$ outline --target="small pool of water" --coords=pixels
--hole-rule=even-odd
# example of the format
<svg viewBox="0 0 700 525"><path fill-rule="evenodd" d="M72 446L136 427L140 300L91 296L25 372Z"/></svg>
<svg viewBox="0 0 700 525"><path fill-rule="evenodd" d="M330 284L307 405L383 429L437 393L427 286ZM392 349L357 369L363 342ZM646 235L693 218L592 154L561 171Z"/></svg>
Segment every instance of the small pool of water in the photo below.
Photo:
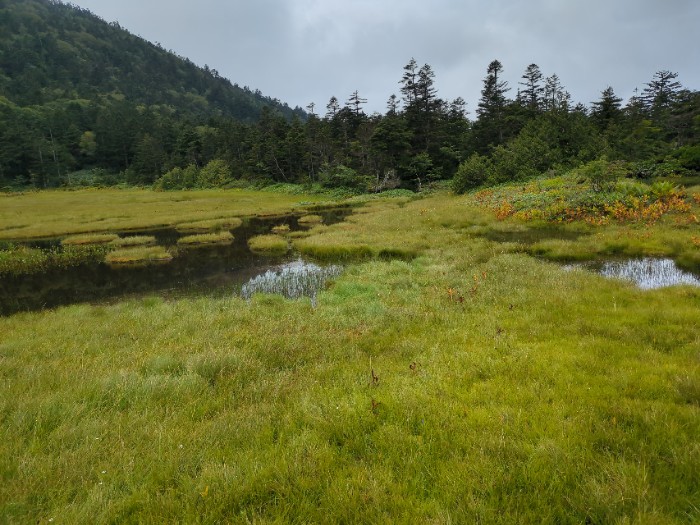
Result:
<svg viewBox="0 0 700 525"><path fill-rule="evenodd" d="M644 258L619 261L608 261L600 263L592 263L569 265L568 268L584 268L593 270L608 278L621 279L633 282L641 289L648 290L677 285L683 285L700 286L700 278L693 274L679 269L671 258Z"/></svg>

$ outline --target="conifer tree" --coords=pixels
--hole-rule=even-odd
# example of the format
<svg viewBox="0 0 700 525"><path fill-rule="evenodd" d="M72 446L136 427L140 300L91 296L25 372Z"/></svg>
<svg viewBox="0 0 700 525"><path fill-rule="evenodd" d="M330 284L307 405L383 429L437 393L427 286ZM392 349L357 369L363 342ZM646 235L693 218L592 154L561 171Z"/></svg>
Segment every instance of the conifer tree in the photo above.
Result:
<svg viewBox="0 0 700 525"><path fill-rule="evenodd" d="M479 148L483 151L487 150L489 146L504 143L504 113L507 102L506 93L510 90L506 81L498 80L503 70L503 66L497 59L488 64L487 75L483 82L481 97L476 112L478 116L477 137Z"/></svg>

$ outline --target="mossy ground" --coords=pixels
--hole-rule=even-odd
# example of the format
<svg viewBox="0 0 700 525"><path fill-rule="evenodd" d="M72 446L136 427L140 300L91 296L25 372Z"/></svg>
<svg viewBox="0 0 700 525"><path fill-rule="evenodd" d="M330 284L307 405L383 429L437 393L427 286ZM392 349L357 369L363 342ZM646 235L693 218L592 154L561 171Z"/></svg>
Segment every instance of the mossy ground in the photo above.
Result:
<svg viewBox="0 0 700 525"><path fill-rule="evenodd" d="M531 226L511 219L502 223L464 197L441 195L409 202L373 201L343 224L315 227L303 246L342 253L367 252L368 259L353 263L315 303L256 295L250 303L236 297L165 300L149 297L108 306L79 305L0 318L0 514L5 522L128 523L688 523L700 521L700 288L680 287L648 291L582 271L573 273L523 252L521 243L489 241L486 230ZM640 242L666 249L692 234L660 220ZM588 235L627 238L643 225L601 226ZM383 253L406 253L403 260L376 258Z"/></svg>

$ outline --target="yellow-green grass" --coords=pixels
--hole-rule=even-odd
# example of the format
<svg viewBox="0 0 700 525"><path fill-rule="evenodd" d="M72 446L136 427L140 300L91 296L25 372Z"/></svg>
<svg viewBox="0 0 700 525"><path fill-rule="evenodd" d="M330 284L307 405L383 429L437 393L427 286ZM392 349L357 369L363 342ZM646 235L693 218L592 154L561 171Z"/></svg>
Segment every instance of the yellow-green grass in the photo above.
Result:
<svg viewBox="0 0 700 525"><path fill-rule="evenodd" d="M320 215L310 214L312 215L307 215L303 216L298 219L298 223L301 225L311 225L318 224L322 223L323 219Z"/></svg>
<svg viewBox="0 0 700 525"><path fill-rule="evenodd" d="M61 244L65 246L79 246L112 243L119 238L117 234L111 233L94 233L92 234L84 234L68 236L61 240Z"/></svg>
<svg viewBox="0 0 700 525"><path fill-rule="evenodd" d="M700 520L700 325L697 321L700 289L685 286L648 292L583 271L569 271L521 252L518 243L499 244L473 234L471 228L497 226L492 216L456 197L441 195L401 205L380 202L347 223L313 229L314 244L366 246L374 255L402 247L412 253L411 260L371 260L351 265L315 302L260 295L248 303L236 297L165 300L150 297L106 306L83 305L0 318L0 477L0 514L6 522L141 523L692 523ZM664 230L673 238L674 224L657 224Z"/></svg>
<svg viewBox="0 0 700 525"><path fill-rule="evenodd" d="M89 232L108 231L142 230L152 228L171 227L181 223L225 218L251 216L261 212L281 215L303 208L298 205L302 198L304 203L311 204L320 200L320 196L309 195L299 196L239 189L160 192L142 189L89 189L73 191L46 191L21 194L0 194L0 239L42 238Z"/></svg>
<svg viewBox="0 0 700 525"><path fill-rule="evenodd" d="M143 246L152 245L156 244L156 239L154 236L140 235L136 235L132 236L120 237L113 240L110 244L116 247L126 247Z"/></svg>
<svg viewBox="0 0 700 525"><path fill-rule="evenodd" d="M128 247L114 250L108 253L105 257L105 262L111 265L143 265L165 263L169 262L173 257L171 253L161 246L138 246L136 247Z"/></svg>
<svg viewBox="0 0 700 525"><path fill-rule="evenodd" d="M278 234L284 234L289 232L290 228L289 224L279 224L281 225L277 225L272 228L272 232Z"/></svg>
<svg viewBox="0 0 700 525"><path fill-rule="evenodd" d="M261 235L253 237L248 240L248 245L251 251L256 254L272 256L278 256L286 254L289 249L289 244L286 238L279 235L271 234L267 235Z"/></svg>
<svg viewBox="0 0 700 525"><path fill-rule="evenodd" d="M233 242L234 236L228 231L221 231L223 232L190 235L184 236L178 239L177 242L178 246L183 247L194 247L221 244L229 244Z"/></svg>
<svg viewBox="0 0 700 525"><path fill-rule="evenodd" d="M231 230L237 228L242 225L243 220L235 216L230 218L224 218L190 222L178 224L176 226L176 231L184 233L194 233L215 232L223 230Z"/></svg>

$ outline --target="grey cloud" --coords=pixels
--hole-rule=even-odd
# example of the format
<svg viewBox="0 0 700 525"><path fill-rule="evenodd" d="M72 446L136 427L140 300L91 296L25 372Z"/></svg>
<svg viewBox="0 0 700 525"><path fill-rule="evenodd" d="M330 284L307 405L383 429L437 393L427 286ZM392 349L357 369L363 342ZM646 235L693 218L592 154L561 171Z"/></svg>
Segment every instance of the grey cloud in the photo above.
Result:
<svg viewBox="0 0 700 525"><path fill-rule="evenodd" d="M77 0L78 4L150 40L157 41L200 64L206 63L234 82L252 87L295 106L315 102L318 108L324 106L332 94L344 101L355 88L369 101L368 110L383 111L388 96L398 92L403 67L411 57L434 68L439 95L449 100L462 95L473 113L488 63L497 57L504 65L506 77L514 91L527 64L537 63L546 76L556 72L575 100L590 104L608 84L626 98L635 87L643 87L660 68L679 72L681 83L696 90L700 82L695 27L700 19L700 3L693 0L531 0L527 2L515 0L435 0L429 3L422 0L207 0L197 1Z"/></svg>

